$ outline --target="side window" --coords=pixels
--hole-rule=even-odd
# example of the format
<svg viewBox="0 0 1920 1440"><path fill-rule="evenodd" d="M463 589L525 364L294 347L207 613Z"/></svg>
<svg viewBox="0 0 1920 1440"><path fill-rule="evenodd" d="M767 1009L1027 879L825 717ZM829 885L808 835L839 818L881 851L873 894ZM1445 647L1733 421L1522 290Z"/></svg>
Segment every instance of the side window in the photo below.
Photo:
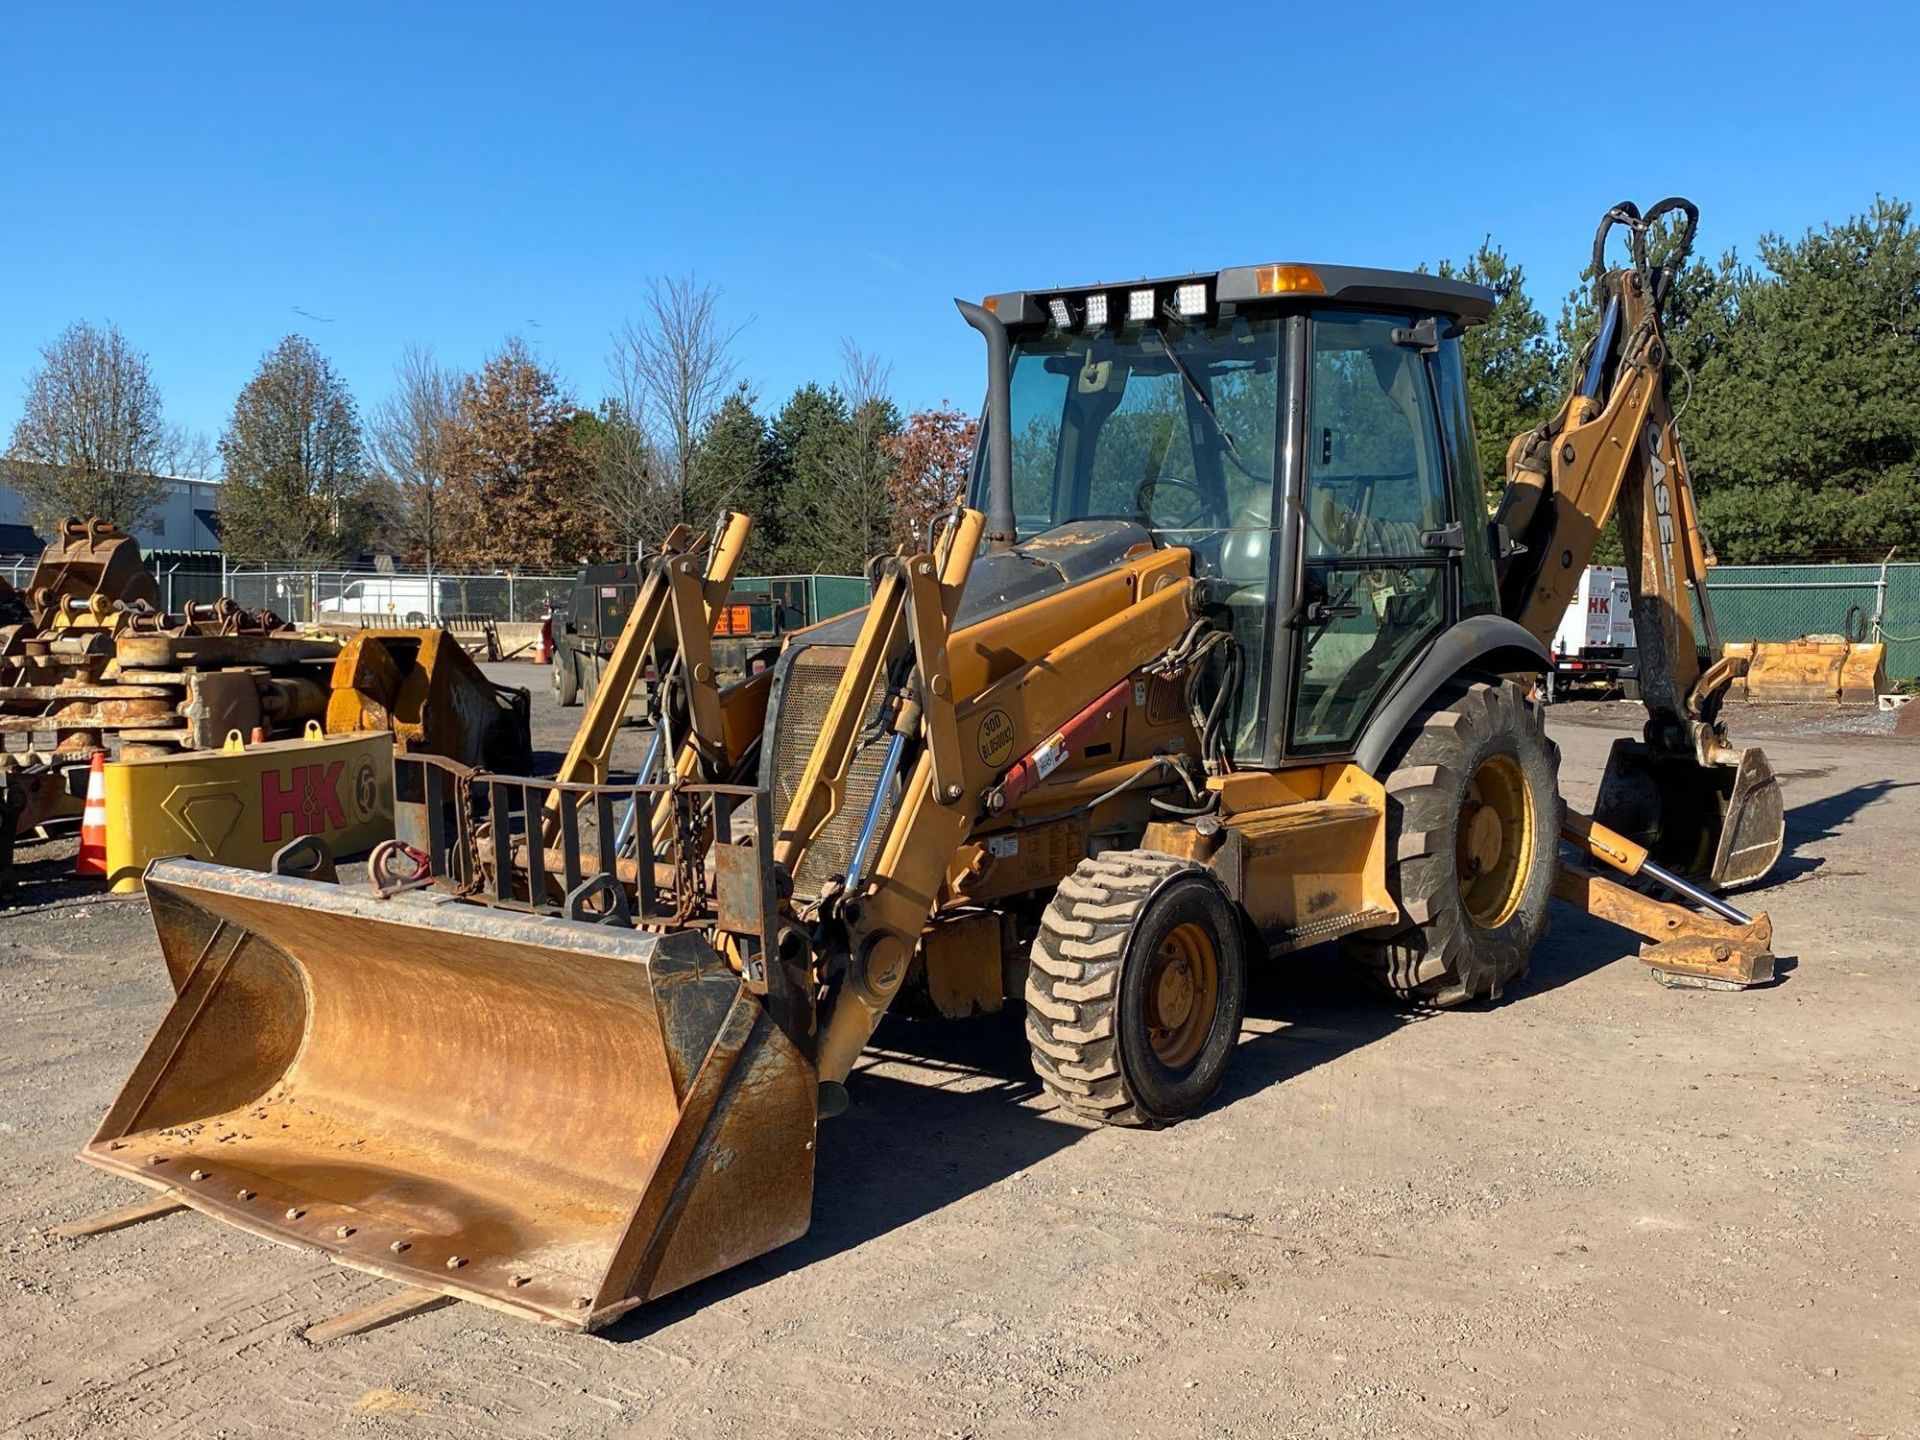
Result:
<svg viewBox="0 0 1920 1440"><path fill-rule="evenodd" d="M1434 403L1420 350L1393 342L1393 331L1410 323L1409 317L1323 313L1315 316L1306 454L1306 534L1308 558L1343 556L1419 556L1419 532L1445 526L1449 510L1445 472L1433 421Z"/></svg>

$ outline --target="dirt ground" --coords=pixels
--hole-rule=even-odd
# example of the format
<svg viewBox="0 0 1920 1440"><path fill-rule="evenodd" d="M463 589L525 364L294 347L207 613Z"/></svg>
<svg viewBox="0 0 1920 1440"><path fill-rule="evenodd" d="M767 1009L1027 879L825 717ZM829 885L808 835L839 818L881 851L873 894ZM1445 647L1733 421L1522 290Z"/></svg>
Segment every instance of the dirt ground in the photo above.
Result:
<svg viewBox="0 0 1920 1440"><path fill-rule="evenodd" d="M584 1338L459 1305L321 1348L303 1339L304 1325L386 1294L385 1283L187 1213L78 1243L48 1239L48 1226L137 1198L133 1187L72 1161L162 1013L169 993L144 908L56 885L60 847L29 850L32 909L0 914L0 1431L29 1435L707 1436L1888 1435L1920 1433L1920 1057L1914 936L1920 932L1920 742L1868 734L1799 734L1766 742L1787 791L1790 850L1767 886L1744 900L1775 917L1782 980L1741 995L1660 989L1625 935L1561 909L1528 977L1497 1004L1422 1019L1381 1006L1318 951L1259 971L1237 1066L1210 1112L1164 1133L1092 1130L1053 1114L1030 1076L1017 1020L889 1024L852 1085L852 1111L822 1126L813 1230L803 1240ZM1589 802L1610 739L1638 722L1633 707L1568 705L1552 712L1571 800ZM539 692L543 746L570 728Z"/></svg>

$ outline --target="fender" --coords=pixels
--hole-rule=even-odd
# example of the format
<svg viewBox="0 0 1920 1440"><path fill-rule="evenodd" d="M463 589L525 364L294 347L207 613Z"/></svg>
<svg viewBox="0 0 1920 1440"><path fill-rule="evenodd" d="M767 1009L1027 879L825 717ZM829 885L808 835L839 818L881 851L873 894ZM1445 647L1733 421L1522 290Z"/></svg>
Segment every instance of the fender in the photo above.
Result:
<svg viewBox="0 0 1920 1440"><path fill-rule="evenodd" d="M1462 672L1470 670L1492 675L1522 672L1539 674L1551 669L1551 654L1537 637L1516 622L1500 615L1484 614L1466 618L1438 637L1404 676L1363 728L1355 753L1355 763L1376 779L1391 748L1415 715Z"/></svg>

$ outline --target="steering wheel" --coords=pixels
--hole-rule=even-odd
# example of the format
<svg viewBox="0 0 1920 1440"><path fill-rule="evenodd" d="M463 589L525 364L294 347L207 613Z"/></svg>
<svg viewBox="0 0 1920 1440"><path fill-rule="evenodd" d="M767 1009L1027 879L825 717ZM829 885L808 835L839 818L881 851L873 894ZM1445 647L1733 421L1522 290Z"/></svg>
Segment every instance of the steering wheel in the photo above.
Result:
<svg viewBox="0 0 1920 1440"><path fill-rule="evenodd" d="M1136 490L1135 503L1137 512L1144 518L1150 518L1150 507L1160 487L1189 492L1194 502L1190 512L1164 520L1151 519L1152 527L1176 530L1197 528L1197 524L1212 512L1212 504L1196 481L1174 476L1162 476L1143 481Z"/></svg>

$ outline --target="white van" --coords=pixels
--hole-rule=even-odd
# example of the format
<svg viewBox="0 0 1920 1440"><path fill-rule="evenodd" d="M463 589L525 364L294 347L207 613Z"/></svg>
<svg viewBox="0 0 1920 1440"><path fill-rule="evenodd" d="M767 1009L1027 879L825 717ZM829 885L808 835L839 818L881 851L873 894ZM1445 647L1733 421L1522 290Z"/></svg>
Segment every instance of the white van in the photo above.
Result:
<svg viewBox="0 0 1920 1440"><path fill-rule="evenodd" d="M448 582L416 576L372 575L347 582L339 595L323 598L318 602L316 620L322 623L342 623L351 625L418 627L436 623L441 616L458 611L455 587Z"/></svg>

